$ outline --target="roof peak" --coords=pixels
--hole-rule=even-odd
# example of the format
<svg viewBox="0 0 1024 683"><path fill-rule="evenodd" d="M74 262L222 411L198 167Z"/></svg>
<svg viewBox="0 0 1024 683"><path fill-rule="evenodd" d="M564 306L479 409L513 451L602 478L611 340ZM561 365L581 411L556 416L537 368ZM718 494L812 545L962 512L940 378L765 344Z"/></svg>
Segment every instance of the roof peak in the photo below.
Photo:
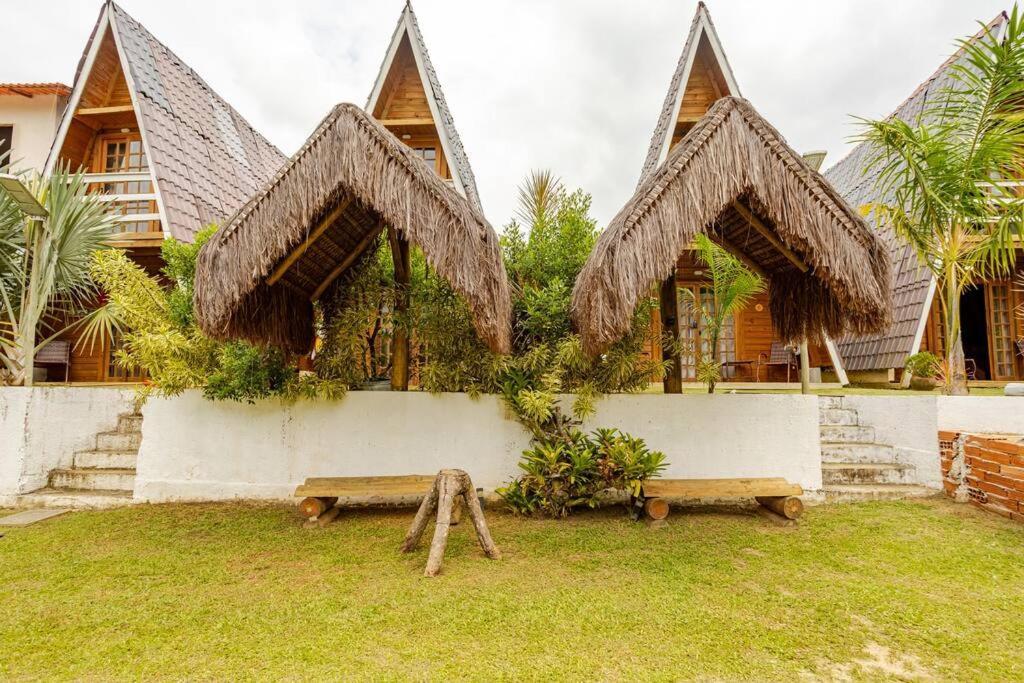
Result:
<svg viewBox="0 0 1024 683"><path fill-rule="evenodd" d="M682 51L673 74L649 147L640 178L640 184L664 161L668 154L674 128L674 122L678 116L689 77L702 38L706 38L707 42L711 49L711 55L718 67L727 86L727 95L742 97L739 86L735 78L707 6L702 1L697 4Z"/></svg>

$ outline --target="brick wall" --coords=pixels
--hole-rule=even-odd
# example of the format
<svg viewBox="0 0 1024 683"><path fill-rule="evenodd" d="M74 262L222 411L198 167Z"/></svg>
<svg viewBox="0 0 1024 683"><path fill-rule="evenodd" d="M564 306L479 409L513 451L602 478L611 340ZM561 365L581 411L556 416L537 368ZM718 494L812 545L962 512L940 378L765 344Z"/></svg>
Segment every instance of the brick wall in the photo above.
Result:
<svg viewBox="0 0 1024 683"><path fill-rule="evenodd" d="M947 494L960 500L964 499L981 508L1018 521L1024 521L1024 439L1018 437L970 434L940 431L939 435L943 486Z"/></svg>

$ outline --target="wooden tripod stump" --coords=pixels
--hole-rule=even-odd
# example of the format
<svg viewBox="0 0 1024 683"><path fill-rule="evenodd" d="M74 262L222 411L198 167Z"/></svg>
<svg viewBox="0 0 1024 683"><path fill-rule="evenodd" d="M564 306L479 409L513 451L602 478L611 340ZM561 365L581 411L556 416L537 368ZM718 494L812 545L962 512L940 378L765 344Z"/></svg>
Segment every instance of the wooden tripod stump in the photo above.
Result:
<svg viewBox="0 0 1024 683"><path fill-rule="evenodd" d="M402 552L410 552L418 545L431 514L436 509L435 530L424 575L431 578L440 572L451 525L458 522L452 520L457 501L461 501L473 524L481 547L489 559L500 559L500 552L490 536L475 489L469 476L465 471L445 469L439 472L430 491L425 497L419 508L401 547Z"/></svg>

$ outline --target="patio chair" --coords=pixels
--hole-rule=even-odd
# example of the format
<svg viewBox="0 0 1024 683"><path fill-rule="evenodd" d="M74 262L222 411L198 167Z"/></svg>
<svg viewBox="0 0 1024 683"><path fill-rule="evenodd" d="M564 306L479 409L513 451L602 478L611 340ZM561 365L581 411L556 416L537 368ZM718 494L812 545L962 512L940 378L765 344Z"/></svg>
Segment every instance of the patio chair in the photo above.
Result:
<svg viewBox="0 0 1024 683"><path fill-rule="evenodd" d="M757 364L757 374L759 382L760 370L761 367L767 367L770 374L770 368L775 367L785 367L787 375L786 383L789 383L792 370L799 371L798 357L792 348L785 345L781 342L773 341L770 350L770 354L760 353Z"/></svg>
<svg viewBox="0 0 1024 683"><path fill-rule="evenodd" d="M65 372L65 383L68 383L70 364L71 342L62 340L50 341L35 354L35 364L60 364L64 366Z"/></svg>

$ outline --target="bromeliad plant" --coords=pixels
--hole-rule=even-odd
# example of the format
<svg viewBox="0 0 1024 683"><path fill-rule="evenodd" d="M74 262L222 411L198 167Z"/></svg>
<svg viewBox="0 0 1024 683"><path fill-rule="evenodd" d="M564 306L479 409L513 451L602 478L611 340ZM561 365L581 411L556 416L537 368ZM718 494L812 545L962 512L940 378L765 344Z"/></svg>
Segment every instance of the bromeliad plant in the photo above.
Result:
<svg viewBox="0 0 1024 683"><path fill-rule="evenodd" d="M612 429L599 429L588 435L573 428L562 438L536 440L532 447L525 452L519 465L522 475L497 491L517 514L543 514L554 517L565 517L577 508L596 508L603 492L609 489L627 492L638 497L643 480L659 475L666 466L664 454L648 449L644 441Z"/></svg>

